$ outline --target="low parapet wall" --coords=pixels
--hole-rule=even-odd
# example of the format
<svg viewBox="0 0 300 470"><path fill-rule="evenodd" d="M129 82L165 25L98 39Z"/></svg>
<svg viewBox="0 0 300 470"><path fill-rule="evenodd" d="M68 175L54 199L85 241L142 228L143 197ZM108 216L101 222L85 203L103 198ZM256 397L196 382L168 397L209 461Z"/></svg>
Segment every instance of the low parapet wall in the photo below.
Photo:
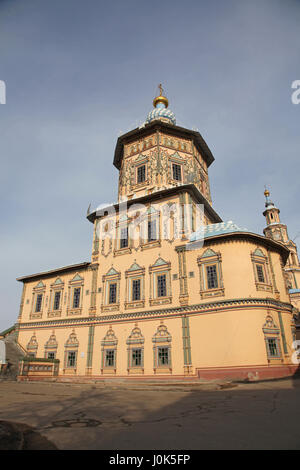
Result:
<svg viewBox="0 0 300 470"><path fill-rule="evenodd" d="M22 380L29 379L32 377L42 378L49 377L55 377L58 375L59 367L59 360L55 359L31 358L26 357L20 361L19 365L19 369L18 380Z"/></svg>

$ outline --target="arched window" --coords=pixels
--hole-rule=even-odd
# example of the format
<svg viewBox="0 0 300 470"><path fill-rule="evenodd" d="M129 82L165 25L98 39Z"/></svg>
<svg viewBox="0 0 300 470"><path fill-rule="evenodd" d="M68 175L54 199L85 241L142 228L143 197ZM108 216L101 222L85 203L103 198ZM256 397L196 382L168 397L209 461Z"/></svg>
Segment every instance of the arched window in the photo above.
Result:
<svg viewBox="0 0 300 470"><path fill-rule="evenodd" d="M57 349L58 345L55 334L55 332L53 331L47 342L45 344L45 358L54 359L56 358Z"/></svg>
<svg viewBox="0 0 300 470"><path fill-rule="evenodd" d="M127 347L128 355L128 374L140 373L144 373L144 338L139 327L136 325L132 331L127 341L128 349Z"/></svg>
<svg viewBox="0 0 300 470"><path fill-rule="evenodd" d="M78 353L79 343L76 335L74 330L73 330L65 344L65 346L64 371L72 371L76 374L77 365Z"/></svg>
<svg viewBox="0 0 300 470"><path fill-rule="evenodd" d="M281 358L280 337L280 331L276 324L275 325L273 318L269 313L266 318L265 323L263 326L263 330L266 347L268 361Z"/></svg>
<svg viewBox="0 0 300 470"><path fill-rule="evenodd" d="M172 373L171 348L172 337L168 331L166 326L162 322L157 329L157 330L152 339L153 345L153 361L154 359L153 367L155 373Z"/></svg>
<svg viewBox="0 0 300 470"><path fill-rule="evenodd" d="M117 354L117 347L118 341L111 326L105 336L101 342L102 349L101 352L101 373L103 374L107 373L108 374L116 374Z"/></svg>
<svg viewBox="0 0 300 470"><path fill-rule="evenodd" d="M34 332L30 340L27 345L26 349L27 349L28 356L35 357L36 357L38 348L38 344L36 336Z"/></svg>

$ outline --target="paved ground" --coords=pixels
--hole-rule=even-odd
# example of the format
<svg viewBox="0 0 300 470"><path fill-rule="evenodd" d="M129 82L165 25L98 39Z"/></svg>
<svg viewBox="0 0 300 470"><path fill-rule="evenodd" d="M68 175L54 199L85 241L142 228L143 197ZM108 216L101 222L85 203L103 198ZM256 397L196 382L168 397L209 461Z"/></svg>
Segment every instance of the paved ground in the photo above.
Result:
<svg viewBox="0 0 300 470"><path fill-rule="evenodd" d="M0 419L2 423L2 430L5 422L26 424L35 438L28 448L89 449L185 449L300 449L299 425L300 421L300 379L271 382L234 385L225 389L215 384L196 386L177 386L169 387L153 385L114 387L110 385L60 384L0 382Z"/></svg>

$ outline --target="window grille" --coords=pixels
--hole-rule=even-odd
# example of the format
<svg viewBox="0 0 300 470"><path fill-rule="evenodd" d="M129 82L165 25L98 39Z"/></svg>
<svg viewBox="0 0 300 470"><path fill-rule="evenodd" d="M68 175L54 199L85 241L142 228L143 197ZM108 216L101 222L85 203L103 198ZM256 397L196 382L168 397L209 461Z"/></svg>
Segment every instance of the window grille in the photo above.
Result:
<svg viewBox="0 0 300 470"><path fill-rule="evenodd" d="M166 288L166 275L164 274L162 275L158 275L157 278L157 296L159 297L163 297L167 295Z"/></svg>
<svg viewBox="0 0 300 470"><path fill-rule="evenodd" d="M137 279L132 281L132 299L133 301L138 300L140 300L141 295L140 290L140 279Z"/></svg>
<svg viewBox="0 0 300 470"><path fill-rule="evenodd" d="M145 165L142 165L137 168L137 183L139 183L144 182L146 178L144 177L146 176L145 171Z"/></svg>
<svg viewBox="0 0 300 470"><path fill-rule="evenodd" d="M217 270L216 265L206 266L207 276L207 288L209 289L213 289L218 287Z"/></svg>
<svg viewBox="0 0 300 470"><path fill-rule="evenodd" d="M73 303L73 308L79 308L80 304L80 298L81 288L74 288Z"/></svg>
<svg viewBox="0 0 300 470"><path fill-rule="evenodd" d="M111 283L109 286L109 303L116 303L117 284L115 283Z"/></svg>
<svg viewBox="0 0 300 470"><path fill-rule="evenodd" d="M182 180L181 173L181 165L175 164L173 162L172 166L173 174L173 179L177 181L181 181Z"/></svg>

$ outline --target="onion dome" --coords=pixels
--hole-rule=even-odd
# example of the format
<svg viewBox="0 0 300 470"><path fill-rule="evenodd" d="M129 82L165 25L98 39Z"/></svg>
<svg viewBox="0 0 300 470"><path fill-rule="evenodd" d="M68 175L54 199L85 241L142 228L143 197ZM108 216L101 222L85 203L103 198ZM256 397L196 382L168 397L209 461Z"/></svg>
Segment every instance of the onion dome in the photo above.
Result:
<svg viewBox="0 0 300 470"><path fill-rule="evenodd" d="M160 95L154 98L153 103L154 109L148 113L145 123L148 124L153 121L156 120L160 120L166 122L171 123L176 126L176 119L174 114L171 110L167 109L168 107L168 100L164 95L163 97L163 92L161 84L159 86L160 91Z"/></svg>

